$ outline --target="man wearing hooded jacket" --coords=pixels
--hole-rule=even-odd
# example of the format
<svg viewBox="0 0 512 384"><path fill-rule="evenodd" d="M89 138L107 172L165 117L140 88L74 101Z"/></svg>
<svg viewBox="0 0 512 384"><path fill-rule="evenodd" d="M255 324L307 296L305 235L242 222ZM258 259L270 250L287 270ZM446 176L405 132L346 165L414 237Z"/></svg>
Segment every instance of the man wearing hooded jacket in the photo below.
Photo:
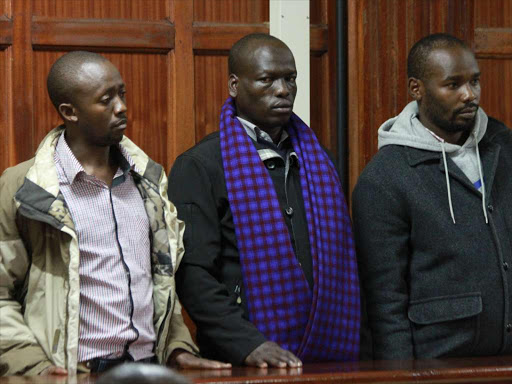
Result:
<svg viewBox="0 0 512 384"><path fill-rule="evenodd" d="M408 89L414 101L407 105L400 115L385 122L379 129L379 151L362 173L353 194L353 220L363 297L362 358L389 359L426 358L512 354L512 233L512 132L502 123L490 117L479 107L480 91L480 70L473 54L463 42L449 35L438 34L425 37L414 45L408 56Z"/></svg>

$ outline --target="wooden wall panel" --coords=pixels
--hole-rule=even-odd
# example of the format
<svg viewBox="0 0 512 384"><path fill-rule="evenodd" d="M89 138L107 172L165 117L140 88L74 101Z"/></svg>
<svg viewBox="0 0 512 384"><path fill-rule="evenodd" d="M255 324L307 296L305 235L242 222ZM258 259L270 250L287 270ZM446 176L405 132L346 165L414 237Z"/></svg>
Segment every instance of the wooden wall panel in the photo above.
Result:
<svg viewBox="0 0 512 384"><path fill-rule="evenodd" d="M14 145L14 133L12 130L12 125L10 120L12 104L11 103L12 98L11 89L11 48L0 49L0 137L0 172L4 171L1 165L10 163L10 152L9 148Z"/></svg>
<svg viewBox="0 0 512 384"><path fill-rule="evenodd" d="M327 24L328 2L333 0L314 0L310 2L310 24Z"/></svg>
<svg viewBox="0 0 512 384"><path fill-rule="evenodd" d="M508 89L508 84L512 84L512 60L480 59L478 60L481 71L481 87L482 91L481 98L481 106L487 114L496 118L504 122L509 128L512 127L512 94Z"/></svg>
<svg viewBox="0 0 512 384"><path fill-rule="evenodd" d="M35 0L32 5L33 9L33 15L40 16L62 18L86 18L109 19L128 19L151 20L160 20L169 17L168 4L169 0L148 0L144 1L124 0L42 0Z"/></svg>
<svg viewBox="0 0 512 384"><path fill-rule="evenodd" d="M512 92L507 91L507 86L512 80L512 0L494 0L491 7L488 2L481 0L475 0L474 7L475 46L480 68L482 73L481 82L482 90L481 105L488 114L505 122L508 126L512 128Z"/></svg>
<svg viewBox="0 0 512 384"><path fill-rule="evenodd" d="M38 145L47 133L52 129L62 123L61 119L52 104L48 96L46 82L47 76L52 64L61 56L66 52L34 52L34 61L38 63L33 70L33 91L34 109L33 113L34 117L34 143L32 149L32 153L36 150Z"/></svg>
<svg viewBox="0 0 512 384"><path fill-rule="evenodd" d="M199 22L232 23L260 23L269 21L269 0L194 0L194 21Z"/></svg>
<svg viewBox="0 0 512 384"><path fill-rule="evenodd" d="M208 134L219 129L219 119L221 107L228 96L227 81L228 83L228 73L227 56L199 55L194 59L195 77L195 98L196 136L198 141Z"/></svg>
<svg viewBox="0 0 512 384"><path fill-rule="evenodd" d="M10 1L12 0L0 0L0 16L3 15L9 15L11 14L10 9Z"/></svg>
<svg viewBox="0 0 512 384"><path fill-rule="evenodd" d="M106 53L100 52L112 62L119 70L126 84L129 127L126 132L127 136L143 149L152 159L162 164L167 164L168 160L167 148L168 122L167 116L168 100L167 78L173 67L168 67L168 60L166 55L158 55L115 53ZM34 70L34 117L35 142L36 146L50 130L62 122L49 99L46 88L46 81L47 75L54 61L65 53L57 51L35 51L33 60L38 63Z"/></svg>
<svg viewBox="0 0 512 384"><path fill-rule="evenodd" d="M490 28L510 28L512 25L512 0L492 0L492 3L485 0L476 0L474 6L474 24L475 28L483 27Z"/></svg>
<svg viewBox="0 0 512 384"><path fill-rule="evenodd" d="M11 147L14 147L14 135L11 118L12 104L12 74L11 70L12 66L12 22L10 18L11 14L11 0L0 0L0 93L0 172L2 172L5 165L10 163Z"/></svg>
<svg viewBox="0 0 512 384"><path fill-rule="evenodd" d="M327 54L319 56L312 55L310 59L310 98L311 102L310 109L310 126L315 132L320 142L324 145L334 154L336 154L336 141L337 133L331 123L330 104L329 91L331 87L335 87L335 82L330 73L328 67L329 63Z"/></svg>

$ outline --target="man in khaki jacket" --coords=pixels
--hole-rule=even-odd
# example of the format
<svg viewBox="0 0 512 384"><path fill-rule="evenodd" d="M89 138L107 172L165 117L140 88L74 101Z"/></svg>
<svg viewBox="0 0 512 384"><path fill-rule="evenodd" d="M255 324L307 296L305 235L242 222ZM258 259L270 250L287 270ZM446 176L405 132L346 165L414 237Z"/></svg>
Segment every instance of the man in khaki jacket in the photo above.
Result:
<svg viewBox="0 0 512 384"><path fill-rule="evenodd" d="M183 255L183 223L177 219L176 210L167 198L167 181L164 170L127 138L123 136L126 125L125 85L117 69L101 55L76 51L62 56L53 66L48 77L48 93L65 124L50 131L41 143L34 158L5 171L0 180L0 374L63 374L79 372L101 372L126 361L156 362L187 367L222 368L230 365L200 358L181 316L181 308L175 290L174 274Z"/></svg>

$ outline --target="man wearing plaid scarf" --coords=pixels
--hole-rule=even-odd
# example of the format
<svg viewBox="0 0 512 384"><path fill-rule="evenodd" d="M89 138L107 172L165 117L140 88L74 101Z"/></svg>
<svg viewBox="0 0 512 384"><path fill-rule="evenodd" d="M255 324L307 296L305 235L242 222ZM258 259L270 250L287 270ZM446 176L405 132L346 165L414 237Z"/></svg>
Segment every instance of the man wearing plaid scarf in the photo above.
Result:
<svg viewBox="0 0 512 384"><path fill-rule="evenodd" d="M252 34L241 39L231 49L229 57L229 97L222 108L219 131L208 136L177 159L170 174L169 197L177 205L179 218L185 221L185 255L177 275L178 295L197 326L197 341L204 356L227 361L237 365L299 367L303 362L356 360L359 352L359 293L356 264L348 212L336 169L314 134L292 111L297 88L295 81L297 75L293 55L289 48L277 38L263 34Z"/></svg>

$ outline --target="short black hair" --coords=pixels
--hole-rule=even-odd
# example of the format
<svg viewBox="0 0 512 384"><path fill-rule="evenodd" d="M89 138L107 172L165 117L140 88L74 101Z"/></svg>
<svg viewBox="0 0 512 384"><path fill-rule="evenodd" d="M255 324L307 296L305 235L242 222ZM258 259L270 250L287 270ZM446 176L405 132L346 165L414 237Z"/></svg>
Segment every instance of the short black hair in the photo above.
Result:
<svg viewBox="0 0 512 384"><path fill-rule="evenodd" d="M244 36L240 39L234 44L230 50L228 60L228 66L229 74L233 74L238 75L240 70L240 58L246 56L247 50L251 48L251 43L255 41L263 41L275 43L280 44L288 48L284 42L277 38L271 35L262 33L255 33Z"/></svg>
<svg viewBox="0 0 512 384"><path fill-rule="evenodd" d="M73 51L65 54L55 61L50 70L47 79L47 88L50 99L52 103L58 111L59 104L73 102L73 92L75 88L77 75L82 65L82 64L91 62L98 63L108 61L104 56L93 52L85 51Z"/></svg>
<svg viewBox="0 0 512 384"><path fill-rule="evenodd" d="M408 78L416 78L422 80L428 77L428 70L427 65L429 54L436 49L458 47L469 50L469 48L465 42L449 34L443 33L437 33L426 36L415 43L409 52L407 62L407 74Z"/></svg>

